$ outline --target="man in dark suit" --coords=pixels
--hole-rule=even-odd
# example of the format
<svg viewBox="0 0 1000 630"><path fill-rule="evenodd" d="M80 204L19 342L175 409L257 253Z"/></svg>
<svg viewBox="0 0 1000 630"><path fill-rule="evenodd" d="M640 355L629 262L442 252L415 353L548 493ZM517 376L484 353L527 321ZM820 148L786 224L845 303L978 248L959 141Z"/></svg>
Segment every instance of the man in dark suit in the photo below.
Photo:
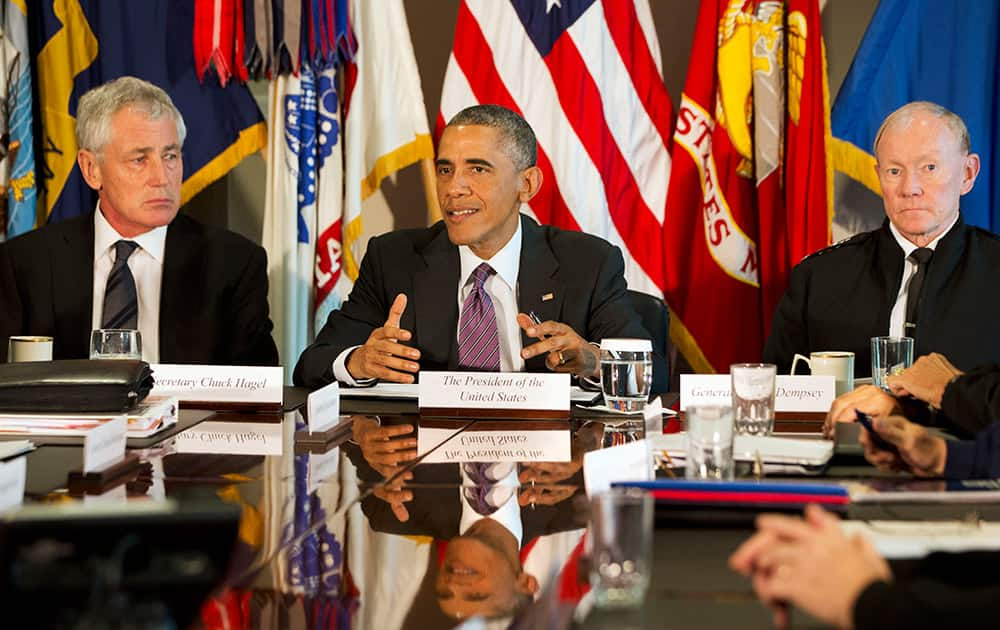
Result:
<svg viewBox="0 0 1000 630"><path fill-rule="evenodd" d="M419 370L468 369L510 371L558 371L588 378L598 377L599 351L593 343L607 337L650 337L626 297L623 259L619 249L596 237L539 225L518 210L538 192L543 178L536 164L537 146L531 127L518 115L497 105L467 107L450 121L440 139L436 164L438 197L444 219L430 228L398 231L371 240L352 293L341 309L332 313L313 344L300 357L294 376L296 384L317 387L335 380L354 385L383 380L406 383L415 381ZM489 342L483 356L469 362L464 334L469 311L485 308ZM655 355L653 391L665 391L667 377L665 357Z"/></svg>
<svg viewBox="0 0 1000 630"><path fill-rule="evenodd" d="M874 141L876 167L887 217L881 229L857 235L805 258L792 272L789 286L774 315L771 333L763 353L764 361L777 364L780 372L787 372L795 354L816 351L854 351L856 377L870 376L871 336L913 336L915 357L939 351L964 370L1000 358L1000 338L994 331L1000 312L1000 293L996 289L995 269L1000 268L1000 236L963 223L959 199L973 188L980 166L979 156L970 152L969 133L960 117L933 102L913 102L888 115Z"/></svg>
<svg viewBox="0 0 1000 630"><path fill-rule="evenodd" d="M190 218L178 215L183 170L181 152L185 131L182 117L164 90L133 77L122 77L90 91L79 99L77 123L78 163L85 181L100 195L96 212L37 230L0 245L0 294L5 296L0 323L0 333L46 335L54 337L53 358L60 359L88 357L90 330L98 328L132 328L142 333L143 358L151 362L276 365L278 361L267 304L266 255L262 248L235 233L203 226ZM0 344L0 353L6 353L6 344Z"/></svg>

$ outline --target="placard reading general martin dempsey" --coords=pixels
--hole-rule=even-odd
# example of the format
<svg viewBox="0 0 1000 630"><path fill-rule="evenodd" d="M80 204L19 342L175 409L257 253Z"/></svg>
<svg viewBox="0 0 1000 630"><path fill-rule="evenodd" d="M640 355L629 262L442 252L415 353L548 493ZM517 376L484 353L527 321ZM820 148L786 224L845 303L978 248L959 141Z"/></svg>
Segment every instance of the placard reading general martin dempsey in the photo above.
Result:
<svg viewBox="0 0 1000 630"><path fill-rule="evenodd" d="M420 374L419 403L421 410L462 410L466 409L535 412L548 416L557 413L568 414L570 406L570 378L569 374L470 372L431 372Z"/></svg>

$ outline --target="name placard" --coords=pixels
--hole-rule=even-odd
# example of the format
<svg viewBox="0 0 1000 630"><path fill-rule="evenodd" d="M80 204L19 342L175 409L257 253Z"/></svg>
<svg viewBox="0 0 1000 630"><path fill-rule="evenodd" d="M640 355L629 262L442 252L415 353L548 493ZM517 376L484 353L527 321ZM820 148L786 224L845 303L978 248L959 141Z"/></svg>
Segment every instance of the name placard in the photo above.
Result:
<svg viewBox="0 0 1000 630"><path fill-rule="evenodd" d="M255 455L281 455L283 442L283 423L266 423L205 421L175 436L175 448L178 453L238 454Z"/></svg>
<svg viewBox="0 0 1000 630"><path fill-rule="evenodd" d="M836 396L835 391L835 380L833 376L798 376L778 375L776 379L775 402L775 412L827 412ZM731 404L731 376L726 374L681 374L680 379L680 408L684 409L693 404Z"/></svg>
<svg viewBox="0 0 1000 630"><path fill-rule="evenodd" d="M583 467L585 486L588 497L608 491L612 483L626 481L647 481L654 478L650 441L644 439L618 446L591 451L584 453Z"/></svg>
<svg viewBox="0 0 1000 630"><path fill-rule="evenodd" d="M475 410L480 417L568 417L570 407L570 375L563 373L538 373L452 372L421 372L418 402L422 414L453 416L464 415L465 410Z"/></svg>
<svg viewBox="0 0 1000 630"><path fill-rule="evenodd" d="M20 506L23 500L26 478L26 464L27 458L23 456L0 464L0 512Z"/></svg>
<svg viewBox="0 0 1000 630"><path fill-rule="evenodd" d="M494 462L566 462L571 460L570 433L569 428L549 429L523 429L511 428L480 430L469 429L448 440L455 433L455 429L426 427L421 423L417 437L417 457L424 455L439 445L444 444L432 452L423 461L427 463Z"/></svg>
<svg viewBox="0 0 1000 630"><path fill-rule="evenodd" d="M83 472L86 473L99 471L118 462L124 457L126 445L127 419L126 415L121 415L100 425L88 431L84 437Z"/></svg>
<svg viewBox="0 0 1000 630"><path fill-rule="evenodd" d="M151 366L154 380L153 394L176 396L182 403L227 403L246 406L259 406L280 407L282 402L283 382L283 371L280 367L199 365L157 364Z"/></svg>
<svg viewBox="0 0 1000 630"><path fill-rule="evenodd" d="M308 427L310 432L317 433L325 431L339 422L339 404L340 398L339 383L334 382L310 393L307 397L307 407Z"/></svg>

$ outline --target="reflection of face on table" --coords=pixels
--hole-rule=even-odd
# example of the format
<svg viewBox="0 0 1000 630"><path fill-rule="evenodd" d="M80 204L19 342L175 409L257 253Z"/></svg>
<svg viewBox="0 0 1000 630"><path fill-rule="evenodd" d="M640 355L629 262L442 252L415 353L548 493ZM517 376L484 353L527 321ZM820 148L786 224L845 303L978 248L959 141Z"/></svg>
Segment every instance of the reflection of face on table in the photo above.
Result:
<svg viewBox="0 0 1000 630"><path fill-rule="evenodd" d="M532 596L538 589L538 582L534 576L524 573L519 557L517 541L509 531L491 518L484 518L474 524L465 534L450 540L435 583L436 598L443 613L454 618L466 618L473 615L481 615L491 618L511 615L531 601Z"/></svg>

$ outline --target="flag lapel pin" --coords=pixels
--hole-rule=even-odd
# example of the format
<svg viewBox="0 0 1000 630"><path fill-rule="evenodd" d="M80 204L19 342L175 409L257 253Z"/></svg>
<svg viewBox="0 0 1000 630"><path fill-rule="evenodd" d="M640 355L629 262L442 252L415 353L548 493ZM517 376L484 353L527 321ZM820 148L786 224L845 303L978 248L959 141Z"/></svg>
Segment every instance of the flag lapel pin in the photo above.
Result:
<svg viewBox="0 0 1000 630"><path fill-rule="evenodd" d="M549 292L551 293L546 293L541 296L541 301L544 302L549 301L553 299L553 293Z"/></svg>

